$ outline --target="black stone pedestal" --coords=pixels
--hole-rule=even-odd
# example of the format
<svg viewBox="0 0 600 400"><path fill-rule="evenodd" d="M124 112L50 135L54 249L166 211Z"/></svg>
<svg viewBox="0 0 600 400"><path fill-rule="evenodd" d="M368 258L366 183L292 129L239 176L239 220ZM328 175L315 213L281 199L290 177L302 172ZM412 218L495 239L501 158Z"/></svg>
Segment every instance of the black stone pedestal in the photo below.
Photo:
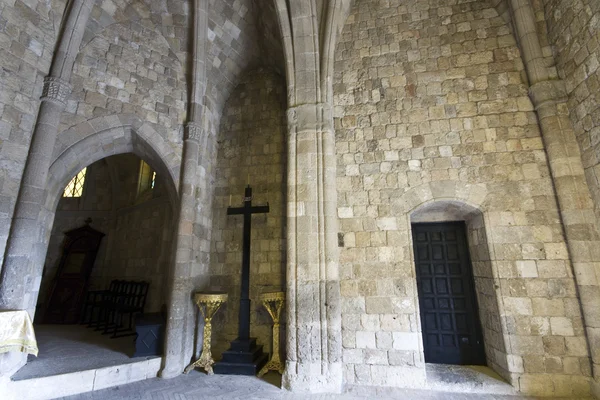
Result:
<svg viewBox="0 0 600 400"><path fill-rule="evenodd" d="M213 371L217 374L242 375L256 375L268 360L268 354L263 353L263 346L257 346L255 337L243 340L237 339L231 342L231 346L229 350L222 353L222 360L213 365Z"/></svg>

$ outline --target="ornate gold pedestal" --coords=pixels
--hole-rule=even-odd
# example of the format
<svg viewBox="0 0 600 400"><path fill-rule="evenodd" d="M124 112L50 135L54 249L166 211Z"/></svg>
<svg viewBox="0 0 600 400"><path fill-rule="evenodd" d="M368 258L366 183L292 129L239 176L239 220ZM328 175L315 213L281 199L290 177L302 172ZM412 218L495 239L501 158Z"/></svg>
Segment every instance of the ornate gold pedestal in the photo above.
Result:
<svg viewBox="0 0 600 400"><path fill-rule="evenodd" d="M281 361L280 354L279 332L280 328L279 320L282 308L285 302L285 292L272 292L270 293L264 293L260 295L260 299L272 318L274 323L273 328L272 353L269 362L258 372L258 377L262 376L270 370L275 370L282 374L284 370L284 365Z"/></svg>
<svg viewBox="0 0 600 400"><path fill-rule="evenodd" d="M213 374L212 366L214 362L211 351L211 339L212 329L211 320L222 304L227 301L228 294L224 293L217 293L213 294L205 293L196 293L194 298L204 318L205 325L204 326L203 348L200 358L185 368L184 373L186 374L193 369L197 367L202 367L209 375Z"/></svg>

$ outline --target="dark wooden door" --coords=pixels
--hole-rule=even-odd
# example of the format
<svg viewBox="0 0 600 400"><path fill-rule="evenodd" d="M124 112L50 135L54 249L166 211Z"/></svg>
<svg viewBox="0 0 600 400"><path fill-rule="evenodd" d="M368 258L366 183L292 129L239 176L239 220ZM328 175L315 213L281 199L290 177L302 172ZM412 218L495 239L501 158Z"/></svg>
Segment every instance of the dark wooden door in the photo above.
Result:
<svg viewBox="0 0 600 400"><path fill-rule="evenodd" d="M448 222L446 223L425 223L412 225L413 239L425 358L425 362L434 363L472 365L485 365L485 355L475 294L474 285L465 232L464 222Z"/></svg>

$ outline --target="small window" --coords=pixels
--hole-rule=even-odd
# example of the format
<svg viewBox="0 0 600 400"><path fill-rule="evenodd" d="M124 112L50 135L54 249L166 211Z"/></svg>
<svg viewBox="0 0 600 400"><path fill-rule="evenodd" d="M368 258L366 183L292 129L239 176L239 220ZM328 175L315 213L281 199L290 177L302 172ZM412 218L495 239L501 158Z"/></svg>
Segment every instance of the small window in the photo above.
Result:
<svg viewBox="0 0 600 400"><path fill-rule="evenodd" d="M64 190L63 197L71 197L76 198L82 196L85 179L86 173L87 168L83 168L67 185Z"/></svg>
<svg viewBox="0 0 600 400"><path fill-rule="evenodd" d="M156 173L151 166L142 160L140 163L140 168L138 184L138 196L140 196L147 192L152 190L155 188L156 180Z"/></svg>

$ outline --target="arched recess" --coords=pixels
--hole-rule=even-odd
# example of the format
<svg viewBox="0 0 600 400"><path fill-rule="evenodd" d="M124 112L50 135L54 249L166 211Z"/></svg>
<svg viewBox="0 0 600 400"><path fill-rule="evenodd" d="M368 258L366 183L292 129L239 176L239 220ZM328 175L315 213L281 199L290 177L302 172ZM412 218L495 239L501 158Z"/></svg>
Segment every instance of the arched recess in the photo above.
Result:
<svg viewBox="0 0 600 400"><path fill-rule="evenodd" d="M80 124L60 134L61 143L57 143L49 172L44 201L39 220L38 240L35 246L42 251L37 252L39 259L34 260L35 264L43 267L53 224L57 205L64 187L73 176L83 168L97 161L112 155L127 153L133 153L147 162L160 174L164 176L173 215L176 215L178 204L178 189L180 157L149 124L143 122L135 116L127 115L117 115L106 117L99 117ZM38 285L35 290L39 290L42 268L36 270Z"/></svg>
<svg viewBox="0 0 600 400"><path fill-rule="evenodd" d="M425 184L410 190L392 202L397 205L403 203L410 227L414 223L448 222L465 221L466 232L481 325L483 333L487 365L510 382L511 372L508 360L507 328L502 325L503 308L493 246L488 238L492 237L484 211L486 192L482 186L449 181ZM411 249L411 262L415 269L415 256Z"/></svg>

